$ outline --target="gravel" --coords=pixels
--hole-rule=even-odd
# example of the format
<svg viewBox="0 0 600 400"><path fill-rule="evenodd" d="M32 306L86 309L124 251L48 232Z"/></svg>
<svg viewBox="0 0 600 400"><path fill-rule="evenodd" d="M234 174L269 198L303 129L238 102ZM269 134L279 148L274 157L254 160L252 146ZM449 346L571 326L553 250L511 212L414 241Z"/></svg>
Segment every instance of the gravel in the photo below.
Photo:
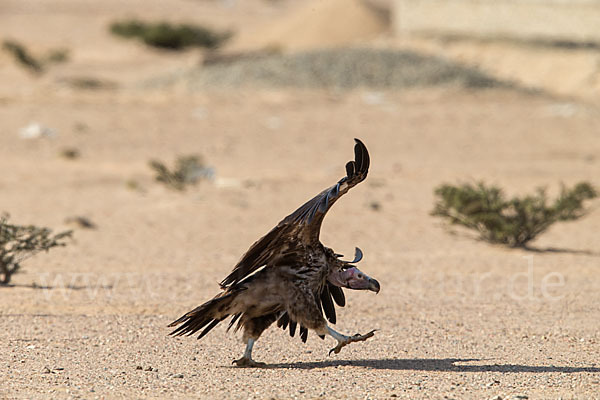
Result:
<svg viewBox="0 0 600 400"><path fill-rule="evenodd" d="M249 55L226 59L222 62L214 63L165 79L155 80L151 85L170 83L182 79L191 88L196 90L213 87L233 88L247 86L351 89L358 88L393 89L434 86L452 86L472 88L512 87L512 84L491 77L476 69L462 66L445 59L403 50L356 48L345 48L329 50L316 50L291 54L275 54Z"/></svg>

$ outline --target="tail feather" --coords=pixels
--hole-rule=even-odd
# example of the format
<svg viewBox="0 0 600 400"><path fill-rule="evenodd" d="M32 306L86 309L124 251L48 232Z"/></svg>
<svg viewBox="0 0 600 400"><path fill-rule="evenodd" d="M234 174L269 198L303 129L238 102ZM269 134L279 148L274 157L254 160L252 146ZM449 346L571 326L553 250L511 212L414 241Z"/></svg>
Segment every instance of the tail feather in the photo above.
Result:
<svg viewBox="0 0 600 400"><path fill-rule="evenodd" d="M185 314L181 317L168 325L169 327L180 326L169 334L174 336L191 335L204 328L198 337L198 340L204 336L220 322L230 315L236 312L230 309L231 304L240 290L219 295L191 311Z"/></svg>

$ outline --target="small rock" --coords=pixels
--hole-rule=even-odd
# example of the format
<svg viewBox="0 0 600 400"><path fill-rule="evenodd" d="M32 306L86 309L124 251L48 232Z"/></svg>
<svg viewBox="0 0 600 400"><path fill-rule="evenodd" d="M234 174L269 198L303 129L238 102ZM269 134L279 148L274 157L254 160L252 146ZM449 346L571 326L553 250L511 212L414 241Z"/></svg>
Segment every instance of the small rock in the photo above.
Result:
<svg viewBox="0 0 600 400"><path fill-rule="evenodd" d="M184 378L184 375L180 373L178 374L173 374L172 377L175 378Z"/></svg>
<svg viewBox="0 0 600 400"><path fill-rule="evenodd" d="M137 367L136 365L136 370L143 370L143 367L138 365Z"/></svg>
<svg viewBox="0 0 600 400"><path fill-rule="evenodd" d="M381 205L380 203L376 201L373 201L369 203L369 207L374 211L380 211L381 209Z"/></svg>
<svg viewBox="0 0 600 400"><path fill-rule="evenodd" d="M528 398L528 396L523 394L518 394L513 396L513 399L518 400L527 400Z"/></svg>
<svg viewBox="0 0 600 400"><path fill-rule="evenodd" d="M54 370L58 371L62 371L65 369L62 367L57 367L55 368L54 369Z"/></svg>
<svg viewBox="0 0 600 400"><path fill-rule="evenodd" d="M45 366L42 373L46 374L55 373L52 371L46 366L46 368Z"/></svg>
<svg viewBox="0 0 600 400"><path fill-rule="evenodd" d="M151 371L149 372L153 371L153 369L150 365L149 367L145 368L144 371Z"/></svg>
<svg viewBox="0 0 600 400"><path fill-rule="evenodd" d="M60 156L68 160L74 160L79 158L80 157L80 153L78 149L74 148L63 148L59 153Z"/></svg>
<svg viewBox="0 0 600 400"><path fill-rule="evenodd" d="M34 139L42 137L53 137L57 135L55 131L36 122L32 122L23 128L19 132L19 136L23 139Z"/></svg>

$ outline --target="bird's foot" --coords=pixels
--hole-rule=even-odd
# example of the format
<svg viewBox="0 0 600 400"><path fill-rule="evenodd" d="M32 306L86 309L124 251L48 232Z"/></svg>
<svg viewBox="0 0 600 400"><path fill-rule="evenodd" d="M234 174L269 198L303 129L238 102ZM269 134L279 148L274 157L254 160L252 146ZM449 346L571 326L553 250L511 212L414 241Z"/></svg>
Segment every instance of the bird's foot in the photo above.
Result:
<svg viewBox="0 0 600 400"><path fill-rule="evenodd" d="M364 341L373 336L376 330L373 330L364 335L358 334L356 334L352 336L347 336L343 339L342 340L338 340L338 345L329 351L329 356L333 351L333 353L338 354L343 347L351 343L356 342Z"/></svg>
<svg viewBox="0 0 600 400"><path fill-rule="evenodd" d="M244 367L255 368L266 367L266 364L262 362L257 362L247 357L243 357L241 358L233 361L232 364L236 364L239 367Z"/></svg>

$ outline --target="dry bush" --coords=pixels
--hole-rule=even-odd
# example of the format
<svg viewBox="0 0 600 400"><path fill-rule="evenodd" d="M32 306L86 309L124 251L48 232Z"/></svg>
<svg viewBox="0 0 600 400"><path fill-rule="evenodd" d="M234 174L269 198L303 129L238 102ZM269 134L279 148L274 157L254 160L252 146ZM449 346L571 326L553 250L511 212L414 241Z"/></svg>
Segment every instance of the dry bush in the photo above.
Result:
<svg viewBox="0 0 600 400"><path fill-rule="evenodd" d="M42 62L33 56L28 50L25 46L18 42L13 40L5 40L3 43L3 49L13 55L14 59L21 65L35 73L39 73L43 72L43 67Z"/></svg>
<svg viewBox="0 0 600 400"><path fill-rule="evenodd" d="M219 47L222 43L230 37L230 33L226 32L218 32L202 26L186 24L172 24L165 22L150 23L137 20L130 20L126 21L111 23L110 30L115 35L127 38L136 38L141 40L146 44L150 46L174 50L180 50L192 46L199 47L203 47L211 49Z"/></svg>
<svg viewBox="0 0 600 400"><path fill-rule="evenodd" d="M5 285L9 283L12 275L20 269L20 263L26 259L31 257L41 251L47 251L53 247L62 246L66 245L65 239L71 236L72 231L67 231L56 234L52 234L51 230L47 228L41 228L33 225L25 226L13 225L8 222L8 215L3 215L0 219L0 285Z"/></svg>
<svg viewBox="0 0 600 400"><path fill-rule="evenodd" d="M443 217L453 224L458 224L477 231L481 239L493 243L498 243L513 247L526 247L526 244L548 229L553 224L560 221L576 220L586 214L583 204L585 200L596 198L597 192L588 182L582 182L569 189L563 187L559 196L549 205L545 189L538 188L534 195L506 199L501 189L481 183L475 185L465 184L458 186L444 184L438 187L435 191L437 199L432 215Z"/></svg>
<svg viewBox="0 0 600 400"><path fill-rule="evenodd" d="M206 167L203 162L201 157L197 155L191 155L187 156L181 156L177 158L174 169L171 170L161 162L156 160L151 160L149 164L156 173L155 179L173 189L183 191L189 185L195 184L201 179L212 179L214 175L214 171L211 167Z"/></svg>

